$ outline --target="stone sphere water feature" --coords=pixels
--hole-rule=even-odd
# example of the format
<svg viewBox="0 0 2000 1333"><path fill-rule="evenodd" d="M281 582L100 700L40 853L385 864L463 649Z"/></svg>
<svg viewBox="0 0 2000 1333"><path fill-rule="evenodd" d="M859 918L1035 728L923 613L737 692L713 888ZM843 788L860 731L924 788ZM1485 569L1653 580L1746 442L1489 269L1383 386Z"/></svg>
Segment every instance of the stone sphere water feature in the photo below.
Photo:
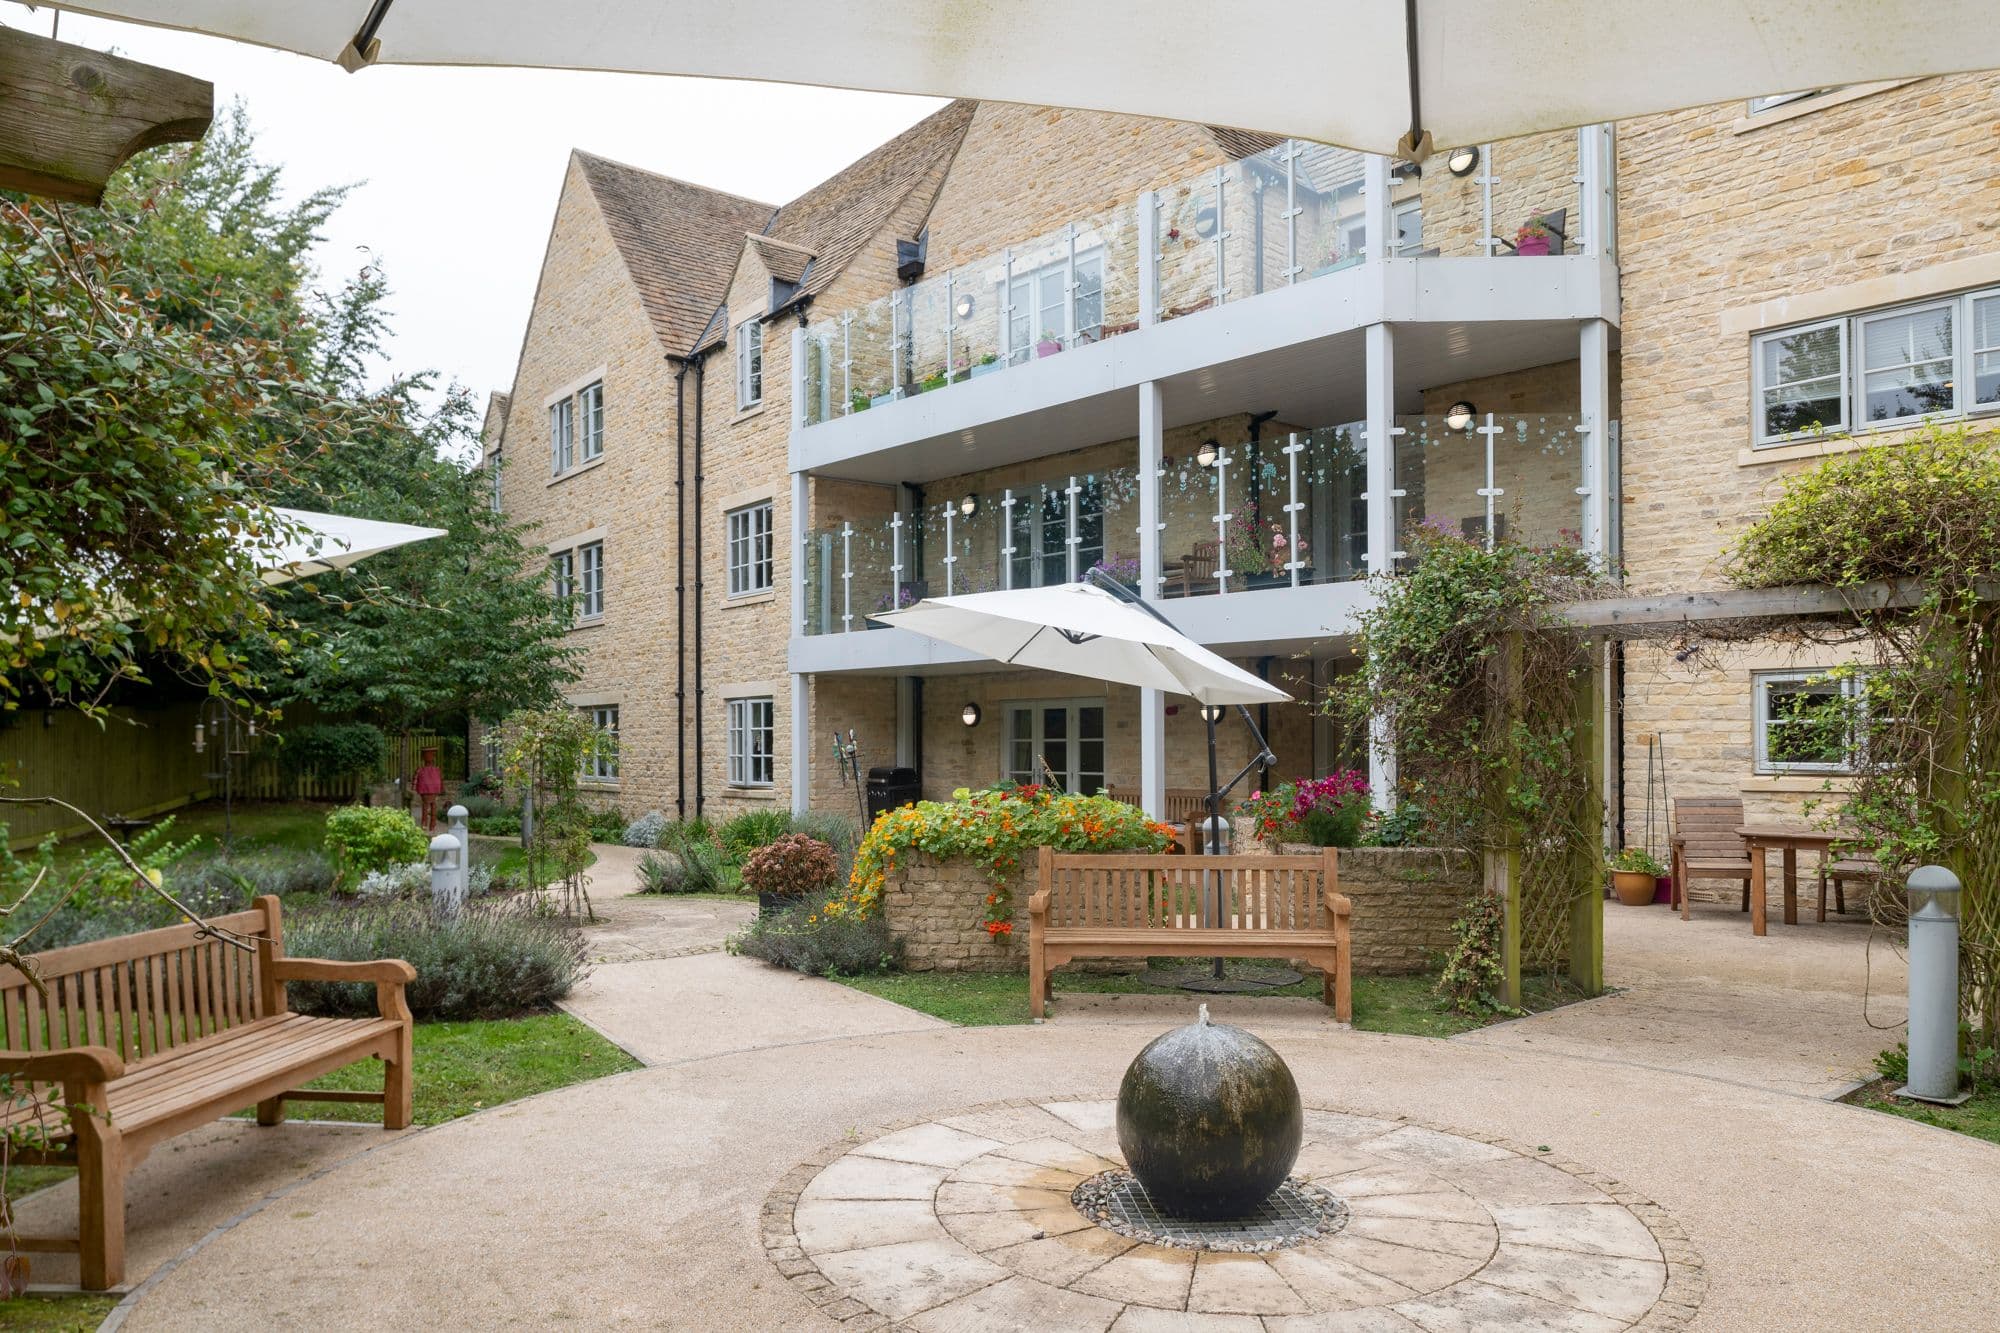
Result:
<svg viewBox="0 0 2000 1333"><path fill-rule="evenodd" d="M1295 1078L1281 1057L1267 1044L1242 1028L1211 1023L1204 1004L1195 1023L1161 1034L1139 1053L1124 1075L1117 1103L1116 1125L1119 1143L1131 1170L1158 1207L1192 1219L1238 1217L1264 1200L1285 1180L1299 1153L1304 1125L1302 1104Z"/></svg>

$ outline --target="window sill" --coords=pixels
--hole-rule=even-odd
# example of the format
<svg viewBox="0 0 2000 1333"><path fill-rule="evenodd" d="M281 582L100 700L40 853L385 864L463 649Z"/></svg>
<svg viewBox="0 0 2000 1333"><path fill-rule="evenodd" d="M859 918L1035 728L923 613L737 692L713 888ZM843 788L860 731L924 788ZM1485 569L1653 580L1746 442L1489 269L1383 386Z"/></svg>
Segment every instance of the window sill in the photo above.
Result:
<svg viewBox="0 0 2000 1333"><path fill-rule="evenodd" d="M1807 773L1758 774L1740 784L1743 793L1845 794L1852 791L1855 780L1852 774L1838 773L1811 774Z"/></svg>
<svg viewBox="0 0 2000 1333"><path fill-rule="evenodd" d="M778 795L775 785L765 786L747 786L727 783L724 790L726 795L734 798L758 800L776 800Z"/></svg>
<svg viewBox="0 0 2000 1333"><path fill-rule="evenodd" d="M758 403L748 407L739 408L735 415L731 418L729 424L734 425L764 414L768 409L768 400L763 400Z"/></svg>
<svg viewBox="0 0 2000 1333"><path fill-rule="evenodd" d="M1781 104L1740 117L1731 125L1731 133L1739 135L1791 120L1822 110L1852 102L1872 95L1902 87L1917 80L1903 79L1860 84Z"/></svg>
<svg viewBox="0 0 2000 1333"><path fill-rule="evenodd" d="M605 624L605 618L601 615L584 618L580 618L573 622L570 628L573 631L600 628Z"/></svg>
<svg viewBox="0 0 2000 1333"><path fill-rule="evenodd" d="M726 609L767 604L776 600L778 594L774 588L758 592L726 597L721 605Z"/></svg>
<svg viewBox="0 0 2000 1333"><path fill-rule="evenodd" d="M586 790L605 792L617 792L620 787L620 780L616 778L580 778L579 787Z"/></svg>
<svg viewBox="0 0 2000 1333"><path fill-rule="evenodd" d="M1889 446L1906 442L1922 431L1923 425L1898 424L1863 428L1855 433L1802 439L1738 450L1738 466L1753 466L1837 455L1869 447ZM2000 417L1989 408L1975 413L1934 418L1935 424L1947 427L1964 425L1976 432L2000 430Z"/></svg>
<svg viewBox="0 0 2000 1333"><path fill-rule="evenodd" d="M601 467L605 461L605 455L601 454L597 458L577 465L564 472L550 477L545 484L550 487Z"/></svg>

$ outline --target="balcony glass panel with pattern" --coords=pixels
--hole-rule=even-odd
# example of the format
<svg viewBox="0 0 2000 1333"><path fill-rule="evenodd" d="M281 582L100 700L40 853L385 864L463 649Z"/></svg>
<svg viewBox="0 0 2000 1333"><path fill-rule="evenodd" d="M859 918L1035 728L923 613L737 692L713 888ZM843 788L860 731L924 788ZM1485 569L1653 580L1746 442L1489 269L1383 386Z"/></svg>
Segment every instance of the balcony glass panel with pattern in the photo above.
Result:
<svg viewBox="0 0 2000 1333"><path fill-rule="evenodd" d="M1444 416L1399 417L1394 470L1398 568L1407 568L1410 533L1419 525L1475 541L1509 541L1533 546L1578 545L1584 522L1583 432L1577 429L1581 418L1572 413L1474 416L1464 428L1453 429Z"/></svg>
<svg viewBox="0 0 2000 1333"><path fill-rule="evenodd" d="M1520 246L1520 230L1532 222L1544 224L1548 255L1578 254L1583 244L1578 131L1563 130L1476 146L1477 162L1465 175L1452 174L1453 150L1438 150L1422 166L1420 174L1408 163L1391 164L1391 215L1398 232L1397 257L1469 257L1530 255L1539 245Z"/></svg>
<svg viewBox="0 0 2000 1333"><path fill-rule="evenodd" d="M1161 483L1163 597L1186 597L1345 581L1365 575L1366 521L1366 463L1360 426L1353 423L1310 430L1265 429L1257 440L1205 441L1165 461Z"/></svg>

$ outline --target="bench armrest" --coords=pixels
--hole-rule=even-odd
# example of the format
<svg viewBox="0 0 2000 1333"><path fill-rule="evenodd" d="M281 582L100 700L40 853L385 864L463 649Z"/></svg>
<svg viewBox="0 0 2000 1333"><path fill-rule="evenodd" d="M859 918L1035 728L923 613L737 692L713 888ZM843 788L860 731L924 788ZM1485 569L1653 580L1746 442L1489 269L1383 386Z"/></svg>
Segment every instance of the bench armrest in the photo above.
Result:
<svg viewBox="0 0 2000 1333"><path fill-rule="evenodd" d="M1036 892L1030 897L1029 908L1031 917L1046 917L1049 907L1050 893L1046 890Z"/></svg>
<svg viewBox="0 0 2000 1333"><path fill-rule="evenodd" d="M415 967L402 960L343 961L309 958L276 958L268 964L270 978L279 983L301 981L375 983L379 1016L409 1025L414 1021L404 993L405 986L416 979Z"/></svg>
<svg viewBox="0 0 2000 1333"><path fill-rule="evenodd" d="M106 1047L92 1045L42 1052L0 1051L0 1074L31 1082L101 1084L122 1077L126 1070L121 1057Z"/></svg>
<svg viewBox="0 0 2000 1333"><path fill-rule="evenodd" d="M415 980L416 971L409 963L400 960L345 961L310 958L285 957L273 960L270 970L274 979L281 981L364 982L407 984Z"/></svg>

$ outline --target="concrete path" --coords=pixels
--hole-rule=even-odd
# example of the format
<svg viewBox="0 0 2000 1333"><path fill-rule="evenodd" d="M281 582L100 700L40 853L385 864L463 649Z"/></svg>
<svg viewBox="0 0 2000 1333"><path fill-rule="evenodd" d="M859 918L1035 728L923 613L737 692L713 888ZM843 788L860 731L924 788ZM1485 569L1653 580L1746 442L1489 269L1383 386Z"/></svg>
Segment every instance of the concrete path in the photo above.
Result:
<svg viewBox="0 0 2000 1333"><path fill-rule="evenodd" d="M1766 937L1754 937L1743 914L1701 904L1688 922L1664 907L1630 908L1606 905L1607 976L1620 993L1460 1035L1456 1042L1565 1055L1703 1075L1806 1096L1836 1097L1873 1076L1873 1057L1900 1040L1907 1013L1907 973L1896 942L1857 920L1787 927L1774 917Z"/></svg>

